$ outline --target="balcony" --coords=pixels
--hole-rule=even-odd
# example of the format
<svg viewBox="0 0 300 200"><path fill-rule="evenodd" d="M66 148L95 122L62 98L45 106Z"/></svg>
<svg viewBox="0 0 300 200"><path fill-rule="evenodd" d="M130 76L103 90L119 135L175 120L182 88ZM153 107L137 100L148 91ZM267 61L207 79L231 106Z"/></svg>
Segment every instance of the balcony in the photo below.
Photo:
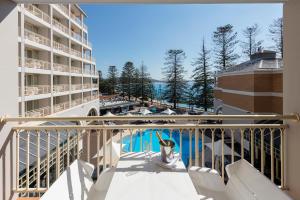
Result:
<svg viewBox="0 0 300 200"><path fill-rule="evenodd" d="M69 72L69 66L67 65L57 63L53 63L53 69L54 71L63 72Z"/></svg>
<svg viewBox="0 0 300 200"><path fill-rule="evenodd" d="M65 92L69 91L69 85L67 84L57 84L53 85L53 91L54 93Z"/></svg>
<svg viewBox="0 0 300 200"><path fill-rule="evenodd" d="M98 88L98 84L92 84L92 88Z"/></svg>
<svg viewBox="0 0 300 200"><path fill-rule="evenodd" d="M69 16L69 9L65 6L62 4L55 4L60 10L68 16Z"/></svg>
<svg viewBox="0 0 300 200"><path fill-rule="evenodd" d="M90 89L91 88L91 84L83 84L83 89Z"/></svg>
<svg viewBox="0 0 300 200"><path fill-rule="evenodd" d="M27 29L25 29L24 32L25 39L27 39L34 42L44 45L51 47L50 46L50 40L46 37L40 34L34 32Z"/></svg>
<svg viewBox="0 0 300 200"><path fill-rule="evenodd" d="M81 27L82 26L82 22L81 19L72 13L71 14L71 18Z"/></svg>
<svg viewBox="0 0 300 200"><path fill-rule="evenodd" d="M51 70L51 63L49 62L38 59L29 58L25 58L24 67L36 69L45 70ZM19 66L22 67L21 62L21 58L19 58Z"/></svg>
<svg viewBox="0 0 300 200"><path fill-rule="evenodd" d="M80 42L82 42L82 39L81 35L73 31L71 31L71 37Z"/></svg>
<svg viewBox="0 0 300 200"><path fill-rule="evenodd" d="M69 107L69 102L67 101L68 102L57 103L59 104L54 104L53 107L55 113L58 112L68 109L70 106Z"/></svg>
<svg viewBox="0 0 300 200"><path fill-rule="evenodd" d="M72 90L81 90L82 88L82 84L72 84L71 86Z"/></svg>
<svg viewBox="0 0 300 200"><path fill-rule="evenodd" d="M50 23L50 19L49 15L35 6L31 4L25 4L24 6L26 10L30 12L32 14L39 18L48 23Z"/></svg>
<svg viewBox="0 0 300 200"><path fill-rule="evenodd" d="M53 48L55 48L57 50L67 53L69 53L69 47L61 43L54 41L53 42Z"/></svg>
<svg viewBox="0 0 300 200"><path fill-rule="evenodd" d="M22 185L19 178L16 179L16 191L24 193L46 192L43 197L47 200L59 190L61 199L71 194L76 199L93 191L94 186L99 188L98 197L102 195L109 199L118 199L111 196L122 196L116 184L122 187L128 186L127 195L136 195L136 188L154 191L170 186L174 189L163 189L166 193L182 195L189 199L220 199L242 199L243 194L252 199L290 199L271 182L285 188L284 178L285 174L284 154L285 144L283 140L285 132L288 127L284 124L241 124L242 121L259 121L272 120L279 121L284 120L299 121L299 116L295 115L173 115L134 116L110 116L42 118L7 118L6 121L23 121L27 122L38 121L57 121L57 125L15 125L13 129L17 139L16 145L18 149L22 138L24 148L28 149L24 154L16 153L17 164L16 169L22 180ZM178 160L175 169L158 167L155 155L159 155L159 147L156 136L157 132L166 139L174 141L176 146L175 150L178 154ZM113 121L118 123L107 125L63 125L63 122L82 122L91 120L100 121ZM41 142L44 146L48 144L48 148L29 148L31 139L37 137L45 138ZM22 174L19 167L20 156L27 158L29 154L40 155L42 150L44 157L37 156L24 162L25 169ZM108 181L103 178L108 169L115 169L107 187L97 185L98 181ZM135 124L127 124L128 120L133 122L139 120L153 123ZM206 121L223 121L232 122L221 124L207 124ZM88 176L81 177L82 172L77 170L82 168L88 171ZM82 186L77 179L85 182L89 179L92 183ZM279 154L276 153L275 141L279 141ZM66 156L61 156L62 149L57 147L66 148ZM50 176L59 180L53 183L48 180ZM178 123L157 123L160 121L175 121ZM74 148L71 144L85 144ZM91 180L90 175L97 180L96 184ZM146 152L145 139L149 140ZM260 138L261 143L257 144L255 138ZM66 173L70 173L73 177L68 179ZM35 172L33 176L29 173L33 168ZM152 160L143 156L152 155ZM270 144L266 150L267 138ZM49 170L54 168L67 170ZM270 170L266 171L266 166L270 167ZM228 185L223 185L225 180ZM53 162L57 159L61 162ZM40 166L43 162L43 170ZM252 167L256 167L261 173ZM41 171L45 173L41 177ZM138 187L141 183L144 187ZM71 184L73 190L69 190ZM41 181L45 184L40 186ZM264 190L258 189L263 186ZM266 159L267 154L270 159ZM154 186L159 183L159 187ZM76 191L86 191L81 193Z"/></svg>
<svg viewBox="0 0 300 200"><path fill-rule="evenodd" d="M86 103L91 101L91 96L87 96L83 97L83 102Z"/></svg>
<svg viewBox="0 0 300 200"><path fill-rule="evenodd" d="M27 96L37 95L46 94L50 93L50 86L48 85L31 85L29 86L25 86L24 95Z"/></svg>
<svg viewBox="0 0 300 200"><path fill-rule="evenodd" d="M81 74L82 72L81 67L77 67L71 66L71 71L72 73L76 73Z"/></svg>
<svg viewBox="0 0 300 200"><path fill-rule="evenodd" d="M71 104L72 106L73 107L81 104L82 103L82 99L80 98L72 100Z"/></svg>
<svg viewBox="0 0 300 200"><path fill-rule="evenodd" d="M55 19L53 19L52 23L53 21L53 26L60 30L61 31L67 34L69 34L69 28L61 23Z"/></svg>
<svg viewBox="0 0 300 200"><path fill-rule="evenodd" d="M36 109L25 111L25 116L28 117L41 117L46 116L51 114L51 110L49 106L45 107L44 107Z"/></svg>
<svg viewBox="0 0 300 200"><path fill-rule="evenodd" d="M82 57L82 53L80 51L70 48L70 53L73 55L81 58Z"/></svg>

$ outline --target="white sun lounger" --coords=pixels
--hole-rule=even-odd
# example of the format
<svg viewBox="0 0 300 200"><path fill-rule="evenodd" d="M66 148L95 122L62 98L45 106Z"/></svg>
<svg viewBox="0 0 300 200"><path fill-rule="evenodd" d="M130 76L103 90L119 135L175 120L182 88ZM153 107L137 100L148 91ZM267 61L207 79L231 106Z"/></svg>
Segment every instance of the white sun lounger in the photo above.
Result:
<svg viewBox="0 0 300 200"><path fill-rule="evenodd" d="M248 162L245 160L240 160L232 164L226 166L226 171L228 175L229 179L227 184L225 185L216 170L208 169L210 168L191 167L189 170L189 174L199 195L199 199L230 200L270 200L268 199L277 200L291 200L291 198L287 195L274 184L266 177L263 175Z"/></svg>

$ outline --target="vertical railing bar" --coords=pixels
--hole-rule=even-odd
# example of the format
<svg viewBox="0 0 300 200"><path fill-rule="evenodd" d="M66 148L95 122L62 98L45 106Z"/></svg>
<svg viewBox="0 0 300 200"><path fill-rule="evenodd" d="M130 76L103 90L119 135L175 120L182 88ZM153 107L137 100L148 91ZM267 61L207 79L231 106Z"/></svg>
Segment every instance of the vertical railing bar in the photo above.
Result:
<svg viewBox="0 0 300 200"><path fill-rule="evenodd" d="M221 132L222 146L222 165L221 163L222 167L222 170L221 168L222 174L222 180L224 181L225 174L224 171L225 167L225 163L223 162L225 162L224 153L224 129L222 129Z"/></svg>
<svg viewBox="0 0 300 200"><path fill-rule="evenodd" d="M97 130L97 139L96 143L97 147L97 156L96 163L97 161L96 165L96 169L97 175L96 176L98 180L99 172L99 165L100 151L100 137L99 130Z"/></svg>
<svg viewBox="0 0 300 200"><path fill-rule="evenodd" d="M260 129L261 137L261 173L264 174L264 133L263 129Z"/></svg>
<svg viewBox="0 0 300 200"><path fill-rule="evenodd" d="M255 147L254 142L254 131L252 128L250 131L251 136L250 134L251 140L251 147L250 145L251 151L251 163L254 167L254 151Z"/></svg>
<svg viewBox="0 0 300 200"><path fill-rule="evenodd" d="M103 129L103 159L102 157L103 161L103 169L106 169L106 141L107 133L107 129Z"/></svg>
<svg viewBox="0 0 300 200"><path fill-rule="evenodd" d="M57 156L56 165L56 178L57 180L60 175L60 134L58 130L56 130L57 136L56 152Z"/></svg>
<svg viewBox="0 0 300 200"><path fill-rule="evenodd" d="M231 135L231 163L233 163L235 159L234 160L235 156L235 150L234 152L235 147L233 146L235 146L234 142L235 138L234 140L234 134L233 129L230 129Z"/></svg>
<svg viewBox="0 0 300 200"><path fill-rule="evenodd" d="M122 147L123 143L123 138L122 133L123 135L123 130L124 129L120 130L120 156L122 156L122 149L123 151Z"/></svg>
<svg viewBox="0 0 300 200"><path fill-rule="evenodd" d="M246 130L242 129L240 130L241 132L241 159L244 159L244 131Z"/></svg>
<svg viewBox="0 0 300 200"><path fill-rule="evenodd" d="M204 144L205 146L205 140L204 142L205 138L204 135L205 137L204 133L205 135L205 129L202 130L201 128L202 138L202 159L201 157L202 161L202 167L205 167L205 148Z"/></svg>
<svg viewBox="0 0 300 200"><path fill-rule="evenodd" d="M189 129L189 167L193 166L192 165L192 132L191 134L192 129Z"/></svg>
<svg viewBox="0 0 300 200"><path fill-rule="evenodd" d="M87 132L87 162L90 162L90 130L86 130Z"/></svg>
<svg viewBox="0 0 300 200"><path fill-rule="evenodd" d="M280 158L281 162L280 160L281 168L281 188L285 189L284 171L284 133L285 129L281 130L283 129L280 129L280 139L281 137L280 146Z"/></svg>
<svg viewBox="0 0 300 200"><path fill-rule="evenodd" d="M152 151L152 130L150 130L150 151Z"/></svg>
<svg viewBox="0 0 300 200"><path fill-rule="evenodd" d="M30 135L29 131L26 131L27 136L26 151L27 152L26 157L26 189L29 190L29 168L30 156L29 158L30 154Z"/></svg>
<svg viewBox="0 0 300 200"><path fill-rule="evenodd" d="M15 131L16 137L16 189L18 192L19 188L19 137L20 131L18 130Z"/></svg>
<svg viewBox="0 0 300 200"><path fill-rule="evenodd" d="M36 148L37 152L36 151L37 155L37 174L36 178L37 188L35 189L39 190L40 186L40 132L36 131L36 136L37 150Z"/></svg>
<svg viewBox="0 0 300 200"><path fill-rule="evenodd" d="M113 130L110 130L110 166L109 164L110 168L111 168L113 164L112 159L112 149L113 135Z"/></svg>
<svg viewBox="0 0 300 200"><path fill-rule="evenodd" d="M182 160L182 136L183 132L182 134L183 130L184 129L180 129L179 131L180 141L180 147L179 151L180 155L180 159Z"/></svg>
<svg viewBox="0 0 300 200"><path fill-rule="evenodd" d="M81 130L78 129L77 132L77 150L76 155L77 153L77 158L79 161L80 157L80 153L79 144L80 142Z"/></svg>
<svg viewBox="0 0 300 200"><path fill-rule="evenodd" d="M270 146L271 150L270 148L271 160L271 180L274 184L274 129L271 129L270 132L271 133L270 138L271 142L270 140Z"/></svg>
<svg viewBox="0 0 300 200"><path fill-rule="evenodd" d="M214 140L215 134L215 130L213 129L211 129L212 139L212 157L211 155L212 163L212 169L215 169L215 153L214 142L215 138Z"/></svg>
<svg viewBox="0 0 300 200"><path fill-rule="evenodd" d="M143 133L142 135L143 130L139 129L140 139L140 152L144 151L143 150L143 139L142 141Z"/></svg>
<svg viewBox="0 0 300 200"><path fill-rule="evenodd" d="M46 132L47 138L47 170L46 175L47 177L46 188L49 189L50 183L50 165L49 167L50 161L49 163L50 155L50 134L47 130Z"/></svg>
<svg viewBox="0 0 300 200"><path fill-rule="evenodd" d="M170 129L169 139L172 140L172 135L173 129Z"/></svg>
<svg viewBox="0 0 300 200"><path fill-rule="evenodd" d="M70 134L69 130L66 130L67 134L67 167L69 167L70 163Z"/></svg>
<svg viewBox="0 0 300 200"><path fill-rule="evenodd" d="M130 152L134 151L133 150L133 146L132 137L132 131L134 130L130 129Z"/></svg>
<svg viewBox="0 0 300 200"><path fill-rule="evenodd" d="M197 127L195 130L195 166L199 166L199 130Z"/></svg>

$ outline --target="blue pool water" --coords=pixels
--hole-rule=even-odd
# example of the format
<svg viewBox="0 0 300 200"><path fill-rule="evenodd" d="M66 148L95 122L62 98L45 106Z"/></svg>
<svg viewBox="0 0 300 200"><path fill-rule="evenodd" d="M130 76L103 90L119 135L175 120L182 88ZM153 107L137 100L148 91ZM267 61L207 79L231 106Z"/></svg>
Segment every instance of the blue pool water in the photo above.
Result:
<svg viewBox="0 0 300 200"><path fill-rule="evenodd" d="M152 151L155 152L159 152L160 148L159 141L155 134L157 130L153 129L152 130L148 129L141 133L140 132L136 132L136 134L133 134L132 139L132 150L135 152L139 152L144 150L144 147L143 147L146 142L150 143L150 136L152 132ZM182 137L182 159L185 165L187 166L189 161L189 135L188 131L184 132L183 130ZM175 152L179 152L180 139L178 130L173 130L171 139L175 142ZM123 146L123 151L128 152L130 151L130 134L129 136L125 136L123 139L123 144L125 144L124 148ZM170 130L165 128L162 132L162 138L165 139L170 139ZM195 154L195 138L193 133L192 135L192 157L194 160ZM202 143L200 138L199 140L199 151L201 151L202 147ZM142 138L142 149L141 146L141 140Z"/></svg>

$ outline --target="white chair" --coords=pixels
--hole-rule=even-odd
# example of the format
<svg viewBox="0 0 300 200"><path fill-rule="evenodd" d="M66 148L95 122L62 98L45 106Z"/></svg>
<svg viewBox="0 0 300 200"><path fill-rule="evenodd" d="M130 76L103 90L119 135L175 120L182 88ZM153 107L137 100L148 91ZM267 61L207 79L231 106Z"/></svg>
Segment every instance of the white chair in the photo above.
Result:
<svg viewBox="0 0 300 200"><path fill-rule="evenodd" d="M200 199L229 200L270 200L268 199L277 200L291 200L291 198L287 195L274 184L266 177L262 174L256 169L247 161L242 159L231 164L226 166L226 171L228 175L229 179L226 185L223 182L217 171L208 168L192 167L189 170L189 174L196 189L199 195Z"/></svg>
<svg viewBox="0 0 300 200"><path fill-rule="evenodd" d="M55 199L64 200L82 200L87 199L88 193L93 184L91 177L92 173L94 169L94 166L86 162L79 160L75 160L61 175L51 186L47 191L41 198L41 200L51 200Z"/></svg>
<svg viewBox="0 0 300 200"><path fill-rule="evenodd" d="M88 194L88 200L104 200L105 198L109 187L114 173L115 172L115 168L107 168L101 173L96 182L91 188Z"/></svg>

